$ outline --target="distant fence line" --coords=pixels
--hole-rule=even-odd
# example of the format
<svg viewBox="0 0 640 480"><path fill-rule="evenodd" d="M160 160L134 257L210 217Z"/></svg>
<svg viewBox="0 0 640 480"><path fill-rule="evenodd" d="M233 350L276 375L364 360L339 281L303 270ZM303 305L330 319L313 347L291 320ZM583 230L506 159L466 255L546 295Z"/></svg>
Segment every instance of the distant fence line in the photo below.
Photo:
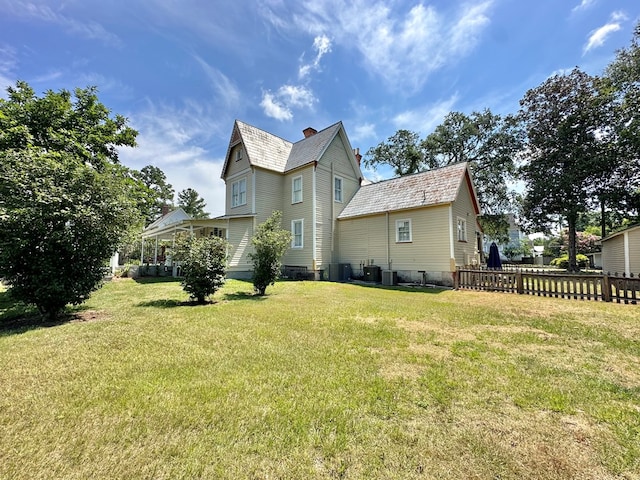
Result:
<svg viewBox="0 0 640 480"><path fill-rule="evenodd" d="M510 268L501 270L494 270L482 268L458 268L455 277L455 289L464 289L493 291L549 297L635 304L640 300L640 276L607 273L597 274L573 274L562 272L553 272Z"/></svg>

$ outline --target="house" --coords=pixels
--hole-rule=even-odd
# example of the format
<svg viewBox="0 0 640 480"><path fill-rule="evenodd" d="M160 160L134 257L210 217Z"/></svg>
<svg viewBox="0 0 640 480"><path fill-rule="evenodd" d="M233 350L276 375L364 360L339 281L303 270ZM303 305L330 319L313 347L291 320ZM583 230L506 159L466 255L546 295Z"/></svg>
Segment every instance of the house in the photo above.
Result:
<svg viewBox="0 0 640 480"><path fill-rule="evenodd" d="M398 276L408 280L428 280L433 283L452 284L456 266L478 264L482 250L481 231L476 219L480 211L468 164L458 163L446 167L362 186L339 216L339 263L350 263L352 267L376 264L385 270L398 271Z"/></svg>
<svg viewBox="0 0 640 480"><path fill-rule="evenodd" d="M328 278L331 269L348 267L356 275L364 273L365 267L378 266L384 270L392 270L408 279L423 279L426 275L435 282L451 284L456 266L478 262L480 228L476 220L479 210L473 182L467 164L462 163L435 170L368 185L361 172L359 151L352 148L342 123L338 122L320 131L310 128L303 130L304 138L296 142L290 142L240 121L235 121L221 174L226 186L225 215L217 219L225 221L227 238L232 246L228 274L235 278L250 278L252 267L248 254L252 252L251 239L258 225L269 217L274 210L283 211L283 227L292 230L292 243L282 262L286 266L307 271L314 279Z"/></svg>
<svg viewBox="0 0 640 480"><path fill-rule="evenodd" d="M601 240L602 248L602 267L604 272L616 273L629 275L633 273L635 275L640 275L640 224L607 236Z"/></svg>
<svg viewBox="0 0 640 480"><path fill-rule="evenodd" d="M177 275L176 266L168 254L174 246L178 234L183 233L198 236L214 236L226 237L226 222L219 219L194 219L180 207L170 211L166 208L162 211L162 216L146 227L142 233L141 264L164 264L164 267L172 269L173 274ZM166 249L167 245L171 248Z"/></svg>

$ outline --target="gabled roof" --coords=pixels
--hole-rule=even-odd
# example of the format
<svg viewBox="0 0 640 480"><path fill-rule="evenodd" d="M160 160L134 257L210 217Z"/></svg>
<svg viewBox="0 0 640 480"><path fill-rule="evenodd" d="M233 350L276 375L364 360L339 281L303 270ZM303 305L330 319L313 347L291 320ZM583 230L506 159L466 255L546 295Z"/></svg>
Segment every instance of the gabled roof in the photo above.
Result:
<svg viewBox="0 0 640 480"><path fill-rule="evenodd" d="M326 149L342 127L343 123L339 122L295 143L290 142L258 128L237 120L236 119L221 175L224 178L230 159L231 148L240 142L244 145L250 165L282 173L292 170L319 160Z"/></svg>
<svg viewBox="0 0 640 480"><path fill-rule="evenodd" d="M185 212L180 206L165 215L157 219L145 228L145 230L152 230L158 228L162 228L166 226L181 222L183 220L187 220L193 218Z"/></svg>
<svg viewBox="0 0 640 480"><path fill-rule="evenodd" d="M408 209L453 203L464 180L468 183L477 213L479 213L477 202L467 163L462 162L441 168L365 185L360 188L349 203L337 218L342 219Z"/></svg>
<svg viewBox="0 0 640 480"><path fill-rule="evenodd" d="M610 234L601 240L601 242L604 242L610 240L615 237L622 235L626 232L636 231L634 230L640 229L640 224L636 225L633 225L629 227L619 231Z"/></svg>

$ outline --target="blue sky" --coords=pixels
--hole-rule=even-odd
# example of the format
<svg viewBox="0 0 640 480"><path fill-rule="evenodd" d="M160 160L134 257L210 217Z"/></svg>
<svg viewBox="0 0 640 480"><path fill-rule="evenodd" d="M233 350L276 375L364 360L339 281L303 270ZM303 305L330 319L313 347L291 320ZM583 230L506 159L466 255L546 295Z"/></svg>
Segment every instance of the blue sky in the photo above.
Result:
<svg viewBox="0 0 640 480"><path fill-rule="evenodd" d="M224 185L219 175L235 118L292 141L301 140L304 127L320 129L342 120L353 147L364 153L402 128L427 136L449 111L470 112L487 108L498 114L514 113L523 94L553 74L579 67L591 74L599 74L614 57L616 49L628 46L640 14L639 0L435 0L431 1L325 0L263 0L255 3L244 0L113 0L109 1L79 0L44 1L0 0L0 95L6 96L6 86L24 79L38 92L97 85L100 100L115 113L124 114L139 132L137 149L122 149L121 162L135 169L152 163L164 171L177 192L188 187L195 188L207 202L207 209L214 217L224 212ZM389 177L390 173L384 170L364 173L373 179Z"/></svg>

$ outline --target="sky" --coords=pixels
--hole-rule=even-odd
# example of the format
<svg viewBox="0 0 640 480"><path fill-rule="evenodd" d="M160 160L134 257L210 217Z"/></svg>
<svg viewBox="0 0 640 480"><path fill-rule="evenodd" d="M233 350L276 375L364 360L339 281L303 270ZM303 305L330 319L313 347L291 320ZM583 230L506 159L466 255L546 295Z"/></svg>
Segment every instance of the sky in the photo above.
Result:
<svg viewBox="0 0 640 480"><path fill-rule="evenodd" d="M302 130L309 126L319 130L342 120L353 148L359 148L362 154L403 128L425 137L452 111L467 113L489 109L500 116L517 112L520 98L551 76L579 67L590 74L600 74L614 58L616 50L630 45L633 29L640 19L639 0L467 0L398 1L360 0L111 0L107 2L91 0L0 0L0 96L6 98L6 88L19 80L27 81L39 96L47 91L97 86L99 100L115 114L123 114L138 132L137 147L120 149L120 162L136 170L150 164L160 168L177 192L193 187L205 200L211 217L224 214L224 184L220 176L235 118L293 142L303 139ZM373 181L391 177L391 170L363 171Z"/></svg>

